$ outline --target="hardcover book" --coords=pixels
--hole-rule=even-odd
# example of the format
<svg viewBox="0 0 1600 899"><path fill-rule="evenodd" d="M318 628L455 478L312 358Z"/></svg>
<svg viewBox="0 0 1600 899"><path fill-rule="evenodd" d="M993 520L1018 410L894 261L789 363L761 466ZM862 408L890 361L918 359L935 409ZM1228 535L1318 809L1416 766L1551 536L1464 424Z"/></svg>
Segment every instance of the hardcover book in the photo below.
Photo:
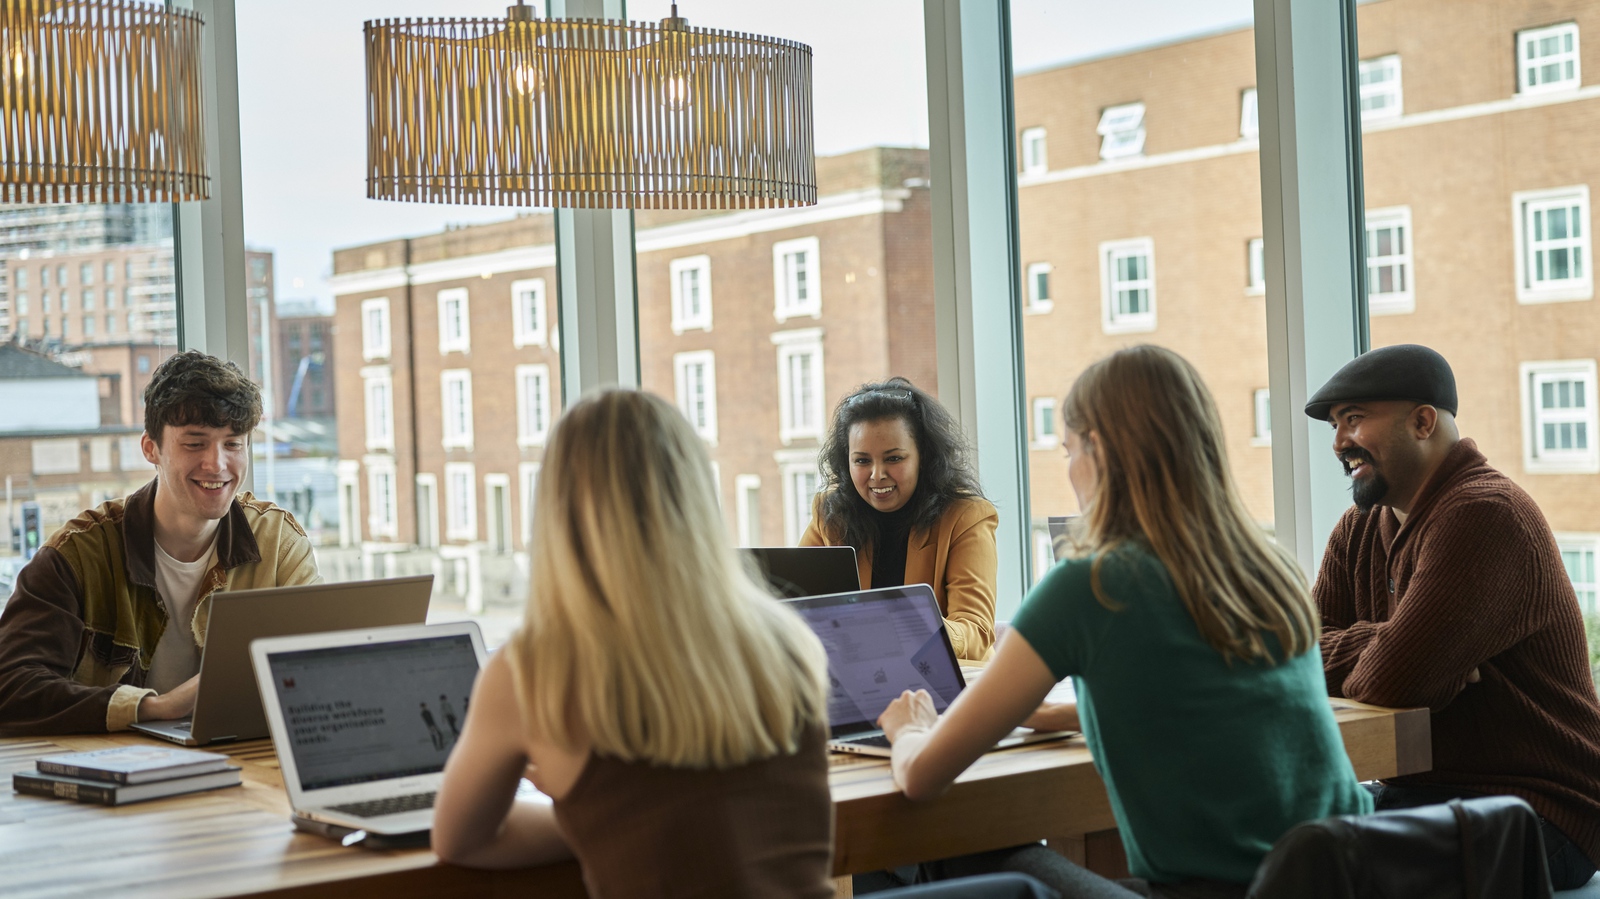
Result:
<svg viewBox="0 0 1600 899"><path fill-rule="evenodd" d="M222 770L227 767L228 757L221 754L158 746L132 745L101 750L45 756L37 760L36 767L43 774L129 785L185 777Z"/></svg>
<svg viewBox="0 0 1600 899"><path fill-rule="evenodd" d="M238 785L242 781L241 767L227 767L219 771L191 776L131 785L124 785L86 779L20 772L13 774L13 789L20 794L50 797L104 805L121 805L186 793Z"/></svg>

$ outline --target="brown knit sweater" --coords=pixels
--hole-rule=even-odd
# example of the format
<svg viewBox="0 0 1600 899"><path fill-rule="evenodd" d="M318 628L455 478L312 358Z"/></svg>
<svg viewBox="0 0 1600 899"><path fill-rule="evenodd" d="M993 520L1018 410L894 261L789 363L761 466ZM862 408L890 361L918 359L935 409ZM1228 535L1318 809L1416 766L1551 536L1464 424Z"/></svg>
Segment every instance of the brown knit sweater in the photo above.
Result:
<svg viewBox="0 0 1600 899"><path fill-rule="evenodd" d="M1584 625L1552 531L1528 494L1491 466L1471 440L1461 440L1423 487L1403 528L1390 508L1380 506L1365 515L1349 509L1333 531L1313 592L1322 616L1321 650L1330 694L1385 706L1431 708L1433 766L1427 773L1396 779L1394 783L1519 796L1570 838L1593 861L1600 863L1600 705L1589 669ZM1482 681L1465 683L1474 667Z"/></svg>

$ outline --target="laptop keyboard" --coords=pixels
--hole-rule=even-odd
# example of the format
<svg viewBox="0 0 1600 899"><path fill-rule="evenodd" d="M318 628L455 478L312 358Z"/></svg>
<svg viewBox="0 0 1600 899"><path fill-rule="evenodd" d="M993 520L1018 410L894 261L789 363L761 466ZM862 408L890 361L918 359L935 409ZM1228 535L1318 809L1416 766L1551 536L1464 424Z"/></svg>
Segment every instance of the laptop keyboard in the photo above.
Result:
<svg viewBox="0 0 1600 899"><path fill-rule="evenodd" d="M437 793L429 792L340 805L330 807L331 811L358 817L371 818L432 808Z"/></svg>
<svg viewBox="0 0 1600 899"><path fill-rule="evenodd" d="M875 735L841 740L840 742L856 745L886 748L890 748L891 744L889 740L884 734Z"/></svg>

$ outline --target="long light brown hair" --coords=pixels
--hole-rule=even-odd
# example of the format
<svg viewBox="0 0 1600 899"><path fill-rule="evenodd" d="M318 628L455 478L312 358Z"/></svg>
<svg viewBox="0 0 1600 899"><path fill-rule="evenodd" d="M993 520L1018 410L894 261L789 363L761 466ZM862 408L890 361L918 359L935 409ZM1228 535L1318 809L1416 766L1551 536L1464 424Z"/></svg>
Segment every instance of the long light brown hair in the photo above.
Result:
<svg viewBox="0 0 1600 899"><path fill-rule="evenodd" d="M1118 606L1101 585L1101 566L1112 551L1130 542L1146 545L1165 566L1184 605L1206 641L1226 658L1277 662L1264 636L1272 633L1287 658L1315 646L1320 625L1300 569L1251 518L1233 481L1216 404L1196 369L1178 354L1152 345L1126 348L1093 364L1079 376L1062 404L1064 424L1081 439L1092 434L1098 479L1086 511L1085 550L1094 554L1090 580L1097 599L1112 609Z"/></svg>
<svg viewBox="0 0 1600 899"><path fill-rule="evenodd" d="M700 439L676 409L658 397L638 391L610 390L580 400L558 421L545 454L535 502L530 587L524 626L508 645L524 719L535 732L570 751L586 742L599 754L675 767L725 768L796 751L806 727L826 722L826 655L805 623L755 585L733 549L715 496L710 462Z"/></svg>

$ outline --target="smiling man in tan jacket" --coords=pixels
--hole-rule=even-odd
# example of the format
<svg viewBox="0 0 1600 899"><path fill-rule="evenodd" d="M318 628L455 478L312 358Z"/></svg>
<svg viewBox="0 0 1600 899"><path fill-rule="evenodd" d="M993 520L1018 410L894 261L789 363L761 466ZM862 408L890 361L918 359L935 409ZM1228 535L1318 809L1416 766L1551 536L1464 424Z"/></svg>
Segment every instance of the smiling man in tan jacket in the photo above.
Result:
<svg viewBox="0 0 1600 899"><path fill-rule="evenodd" d="M140 447L157 472L155 479L131 495L87 511L57 531L19 575L14 594L0 616L0 736L115 731L137 721L180 718L192 712L212 592L313 583L319 580L309 539L287 511L238 491L249 462L249 437L262 415L259 389L235 366L195 350L174 355L158 367L145 391L145 430Z"/></svg>

